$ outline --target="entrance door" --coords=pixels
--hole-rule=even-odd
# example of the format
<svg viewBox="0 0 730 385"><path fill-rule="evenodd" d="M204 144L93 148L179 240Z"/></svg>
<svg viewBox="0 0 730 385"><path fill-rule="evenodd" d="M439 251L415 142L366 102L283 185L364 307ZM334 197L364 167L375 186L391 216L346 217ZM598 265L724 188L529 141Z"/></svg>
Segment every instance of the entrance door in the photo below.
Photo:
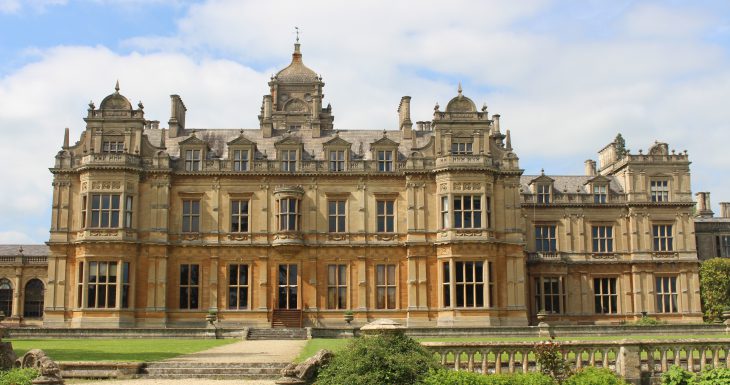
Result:
<svg viewBox="0 0 730 385"><path fill-rule="evenodd" d="M298 266L295 264L280 264L278 271L278 309L298 309Z"/></svg>

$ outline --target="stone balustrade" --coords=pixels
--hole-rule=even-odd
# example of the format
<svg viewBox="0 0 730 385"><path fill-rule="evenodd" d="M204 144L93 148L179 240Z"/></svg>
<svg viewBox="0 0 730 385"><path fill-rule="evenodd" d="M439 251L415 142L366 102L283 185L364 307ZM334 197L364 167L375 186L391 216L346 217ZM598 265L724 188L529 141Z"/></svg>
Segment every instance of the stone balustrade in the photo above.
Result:
<svg viewBox="0 0 730 385"><path fill-rule="evenodd" d="M673 365L681 366L691 372L697 372L710 368L730 368L730 340L722 339L683 339L681 340L635 340L605 341L569 341L559 342L565 358L572 368L577 369L589 366L607 368L621 375L632 383L638 384L641 378L658 377ZM535 342L477 342L463 343L441 342L425 342L421 344L437 355L444 366L454 370L463 370L484 374L530 372L538 371L537 357L535 353Z"/></svg>
<svg viewBox="0 0 730 385"><path fill-rule="evenodd" d="M47 256L19 256L0 256L0 265L42 265L47 264Z"/></svg>

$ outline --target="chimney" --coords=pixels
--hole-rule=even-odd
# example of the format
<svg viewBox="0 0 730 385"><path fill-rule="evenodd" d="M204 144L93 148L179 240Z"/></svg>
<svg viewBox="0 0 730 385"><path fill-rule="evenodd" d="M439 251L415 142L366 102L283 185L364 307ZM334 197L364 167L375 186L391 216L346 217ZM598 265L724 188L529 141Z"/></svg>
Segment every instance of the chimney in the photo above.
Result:
<svg viewBox="0 0 730 385"><path fill-rule="evenodd" d="M179 95L170 95L171 101L171 115L170 119L168 123L169 127L169 137L171 138L180 136L183 134L185 127L185 116L187 110L182 100Z"/></svg>
<svg viewBox="0 0 730 385"><path fill-rule="evenodd" d="M410 104L411 96L403 96L401 100L398 108L399 122L399 130L403 131L402 138L405 139L411 139L412 135L412 122L410 116Z"/></svg>
<svg viewBox="0 0 730 385"><path fill-rule="evenodd" d="M590 159L585 161L585 175L588 176L595 176L596 174L596 162Z"/></svg>
<svg viewBox="0 0 730 385"><path fill-rule="evenodd" d="M69 148L69 129L70 128L66 127L64 132L64 136L62 148L63 149L65 150Z"/></svg>
<svg viewBox="0 0 730 385"><path fill-rule="evenodd" d="M730 218L730 202L721 202L719 203L720 207L720 216L723 218Z"/></svg>
<svg viewBox="0 0 730 385"><path fill-rule="evenodd" d="M697 215L704 218L711 218L714 214L711 209L710 192L696 192L697 202Z"/></svg>

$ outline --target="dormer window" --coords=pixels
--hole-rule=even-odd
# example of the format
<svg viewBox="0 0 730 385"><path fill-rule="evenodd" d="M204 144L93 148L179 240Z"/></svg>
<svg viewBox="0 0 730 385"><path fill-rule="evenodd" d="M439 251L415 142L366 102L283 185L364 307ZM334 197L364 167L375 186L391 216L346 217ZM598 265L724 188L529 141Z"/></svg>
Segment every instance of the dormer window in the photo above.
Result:
<svg viewBox="0 0 730 385"><path fill-rule="evenodd" d="M383 172L389 172L393 171L393 151L382 150L377 152L378 171Z"/></svg>
<svg viewBox="0 0 730 385"><path fill-rule="evenodd" d="M238 137L227 143L229 147L228 151L230 164L233 171L248 171L252 169L251 165L256 149L256 144L243 136L243 130Z"/></svg>
<svg viewBox="0 0 730 385"><path fill-rule="evenodd" d="M280 150L281 167L281 171L288 172L296 172L297 156L297 150Z"/></svg>
<svg viewBox="0 0 730 385"><path fill-rule="evenodd" d="M201 155L201 150L185 150L185 171L200 171Z"/></svg>
<svg viewBox="0 0 730 385"><path fill-rule="evenodd" d="M329 171L334 172L338 172L345 171L345 150L329 150Z"/></svg>
<svg viewBox="0 0 730 385"><path fill-rule="evenodd" d="M469 155L473 154L473 145L471 141L456 140L452 142L451 149L451 155Z"/></svg>
<svg viewBox="0 0 730 385"><path fill-rule="evenodd" d="M124 141L120 138L114 138L106 139L106 137L102 144L102 153L122 153L124 150Z"/></svg>
<svg viewBox="0 0 730 385"><path fill-rule="evenodd" d="M537 203L545 204L550 203L551 199L551 186L547 184L537 184L536 189Z"/></svg>
<svg viewBox="0 0 730 385"><path fill-rule="evenodd" d="M598 204L607 203L608 197L608 186L604 184L594 184L593 187L593 191L594 203Z"/></svg>
<svg viewBox="0 0 730 385"><path fill-rule="evenodd" d="M234 171L249 171L249 150L233 150L233 167Z"/></svg>

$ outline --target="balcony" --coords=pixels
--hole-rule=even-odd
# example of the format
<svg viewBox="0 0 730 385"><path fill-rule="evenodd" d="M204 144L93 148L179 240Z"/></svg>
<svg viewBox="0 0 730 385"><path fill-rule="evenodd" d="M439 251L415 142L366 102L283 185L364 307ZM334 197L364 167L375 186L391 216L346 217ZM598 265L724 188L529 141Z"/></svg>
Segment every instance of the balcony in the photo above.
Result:
<svg viewBox="0 0 730 385"><path fill-rule="evenodd" d="M436 168L447 167L485 167L492 166L492 159L484 155L446 155L448 156L443 156L436 159Z"/></svg>
<svg viewBox="0 0 730 385"><path fill-rule="evenodd" d="M130 154L120 153L100 153L98 154L90 154L82 157L78 166L97 166L120 167L141 167L141 160L139 156Z"/></svg>

